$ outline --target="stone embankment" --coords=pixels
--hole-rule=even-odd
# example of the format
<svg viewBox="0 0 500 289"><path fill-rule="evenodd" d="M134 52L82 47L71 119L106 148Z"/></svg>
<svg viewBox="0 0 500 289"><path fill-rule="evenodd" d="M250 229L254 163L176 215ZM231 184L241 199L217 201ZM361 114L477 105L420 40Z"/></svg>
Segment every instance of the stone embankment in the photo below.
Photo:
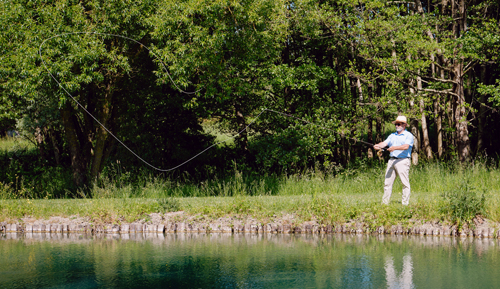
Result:
<svg viewBox="0 0 500 289"><path fill-rule="evenodd" d="M264 223L252 218L242 219L228 217L216 219L209 219L203 216L187 216L182 212L159 214L155 213L142 220L129 223L118 221L111 223L94 222L88 218L75 216L67 218L59 217L52 217L47 220L30 218L24 218L18 221L0 222L0 232L7 233L76 233L99 234L176 233L243 233L298 234L330 234L334 233L369 234L418 235L437 236L453 236L487 238L500 238L500 224L491 222L480 218L476 218L470 228L465 225L459 229L456 225L448 225L437 222L425 222L415 221L406 226L396 225L388 227L382 226L370 229L366 223L355 221L339 224L327 225L312 221L298 223L291 218L275 218L271 221Z"/></svg>

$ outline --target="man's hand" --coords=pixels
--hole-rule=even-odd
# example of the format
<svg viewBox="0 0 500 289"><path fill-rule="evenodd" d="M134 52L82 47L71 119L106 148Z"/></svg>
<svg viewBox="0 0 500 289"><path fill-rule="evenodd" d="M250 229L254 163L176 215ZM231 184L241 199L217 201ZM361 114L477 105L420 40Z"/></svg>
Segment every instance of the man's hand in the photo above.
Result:
<svg viewBox="0 0 500 289"><path fill-rule="evenodd" d="M382 158L383 157L383 153L382 150L378 150L377 153L376 153L379 158Z"/></svg>

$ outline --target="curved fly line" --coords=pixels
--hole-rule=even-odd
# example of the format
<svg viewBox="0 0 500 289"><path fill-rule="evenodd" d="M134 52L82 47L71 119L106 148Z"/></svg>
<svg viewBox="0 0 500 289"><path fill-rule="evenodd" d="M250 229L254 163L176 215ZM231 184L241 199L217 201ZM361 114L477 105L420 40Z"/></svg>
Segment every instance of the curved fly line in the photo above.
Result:
<svg viewBox="0 0 500 289"><path fill-rule="evenodd" d="M45 68L50 76L67 95L86 113L95 121L111 136L132 154L145 164L154 169L161 172L167 172L172 171L188 163L215 146L235 138L248 129L251 125L255 123L264 112L272 112L286 117L293 118L300 121L340 135L345 138L371 146L375 145L355 138L347 137L337 131L325 127L294 116L292 115L270 109L265 108L247 125L241 130L234 135L225 140L216 143L211 145L177 166L167 169L163 169L155 166L145 160L130 148L117 137L80 103L49 70L49 68L42 55L42 48L45 43L46 42L56 38L72 35L87 35L89 34L115 37L125 39L140 45L143 47L157 59L168 76L173 85L179 92L190 95L199 92L200 90L191 92L185 91L178 87L168 70L166 65L157 54L148 47L140 42L132 38L126 36L115 34L95 32L72 32L68 33L61 33L45 39L40 43L38 54Z"/></svg>

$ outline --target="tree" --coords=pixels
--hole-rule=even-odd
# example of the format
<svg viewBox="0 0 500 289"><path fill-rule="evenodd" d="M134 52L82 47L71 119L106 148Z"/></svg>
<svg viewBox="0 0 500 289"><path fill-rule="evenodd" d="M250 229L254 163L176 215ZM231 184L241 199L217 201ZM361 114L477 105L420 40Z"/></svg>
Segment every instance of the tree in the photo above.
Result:
<svg viewBox="0 0 500 289"><path fill-rule="evenodd" d="M131 40L136 39L150 46L149 27L143 20L156 9L155 1L84 1L58 0L34 4L29 1L3 1L2 28L2 64L2 91L16 112L34 120L51 119L40 126L51 127L48 131L56 129L55 122L62 126L65 146L68 151L75 181L80 187L88 183L88 176L94 180L103 168L107 159L116 147L116 139L109 134L127 137L126 142L137 137L123 132L124 123L136 110L129 106L134 99L168 97L172 90L153 88L157 78L151 71L153 63L143 45ZM183 121L176 133L185 133L190 129L195 133L201 129L196 122ZM41 113L27 114L33 110L27 110L29 103ZM185 100L180 99L181 113L188 109L184 106ZM196 115L190 114L189 118L197 119ZM141 80L137 84L130 80ZM150 106L144 109L155 109ZM45 63L49 72L45 71ZM142 84L147 90L141 89Z"/></svg>
<svg viewBox="0 0 500 289"><path fill-rule="evenodd" d="M423 137L416 149L422 146L428 159L432 157L428 131L427 116L434 115L438 136L438 151L442 154L441 134L444 129L442 119L444 111L449 122L448 129L450 133L447 146L456 147L450 151L456 154L462 162L471 158L471 148L469 136L470 112L472 100L467 91L471 71L485 59L485 50L492 45L478 36L485 22L468 16L469 12L477 10L477 4L472 1L430 1L422 2L418 0L402 5L398 2L361 1L351 5L349 9L341 9L338 18L342 18L346 11L355 11L355 16L350 18L352 22L342 31L354 40L359 50L358 56L366 61L365 66L351 65L351 72L368 87L377 79L384 81L393 87L394 97L390 101L397 106L397 111L410 115L414 120L413 125L417 138ZM489 24L489 36L498 33L498 29ZM326 22L329 27L339 27L332 23Z"/></svg>
<svg viewBox="0 0 500 289"><path fill-rule="evenodd" d="M157 12L149 21L156 29L151 33L158 46L157 52L167 62L174 78L183 88L198 91L191 103L195 106L203 106L212 117L218 117L231 121L234 131L240 131L247 126L246 117L265 105L266 99L265 87L269 85L268 71L280 57L280 45L285 41L287 25L284 1L210 1L206 2L188 0L184 1L163 1ZM237 140L241 149L246 150L248 145L247 133L245 130ZM167 75L162 73L162 79L167 80Z"/></svg>

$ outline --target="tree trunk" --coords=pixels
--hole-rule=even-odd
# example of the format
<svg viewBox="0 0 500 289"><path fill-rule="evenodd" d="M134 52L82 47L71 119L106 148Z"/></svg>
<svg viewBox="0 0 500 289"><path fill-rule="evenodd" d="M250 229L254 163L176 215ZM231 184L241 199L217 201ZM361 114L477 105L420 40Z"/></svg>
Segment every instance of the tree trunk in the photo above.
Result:
<svg viewBox="0 0 500 289"><path fill-rule="evenodd" d="M418 126L418 120L414 118L412 118L410 122L410 130L414 137L414 143L411 156L413 165L417 165L418 163L418 156L420 149L420 140ZM414 111L415 109L415 99L416 93L414 88L414 80L410 78L409 82L410 86L409 91L410 89L410 102L409 100L410 111Z"/></svg>
<svg viewBox="0 0 500 289"><path fill-rule="evenodd" d="M375 143L378 143L383 141L382 136L382 117L377 117L376 120L376 130Z"/></svg>
<svg viewBox="0 0 500 289"><path fill-rule="evenodd" d="M437 142L437 148L438 158L441 159L443 155L443 140L442 119L442 110L440 106L440 97L438 96L434 101L434 113L436 126Z"/></svg>
<svg viewBox="0 0 500 289"><path fill-rule="evenodd" d="M356 117L358 113L357 108L357 104L359 99L363 97L359 95L359 88L357 83L358 79L359 78L355 78L351 77L349 78L351 90L350 88L351 93L351 97L350 102L351 111L353 112L352 117ZM357 146L355 143L351 143L350 139L349 138L346 142L348 146L345 147L345 150L347 158L347 162L351 161L356 157L357 153ZM355 130L356 124L350 124L354 127L353 128L349 137L351 137L355 135Z"/></svg>
<svg viewBox="0 0 500 289"><path fill-rule="evenodd" d="M454 119L456 131L456 137L457 151L460 161L463 162L470 160L470 145L468 127L468 122L466 118L466 105L464 92L463 85L462 64L457 62L454 72L455 76L454 80L458 83L453 85L455 86L453 90L456 95L454 98Z"/></svg>
<svg viewBox="0 0 500 289"><path fill-rule="evenodd" d="M34 134L36 143L40 153L41 158L44 160L46 160L46 154L44 144L44 137L43 132L41 127L37 126L35 129L35 133Z"/></svg>
<svg viewBox="0 0 500 289"><path fill-rule="evenodd" d="M87 162L81 151L81 146L79 138L79 130L77 121L74 110L70 104L68 100L65 105L61 109L61 113L64 127L65 131L65 138L69 148L70 157L73 174L73 178L75 183L78 187L82 187L87 184L87 174L86 170L87 166Z"/></svg>
<svg viewBox="0 0 500 289"><path fill-rule="evenodd" d="M463 162L470 160L470 143L468 133L468 122L466 118L466 104L464 88L464 82L463 59L454 59L453 66L453 78L454 82L453 86L454 98L454 119L456 131L456 137L457 151L460 161ZM453 27L453 34L456 39L460 38L462 33L466 31L466 19L465 0L460 0L457 4L456 1L452 1L452 15L455 20Z"/></svg>
<svg viewBox="0 0 500 289"><path fill-rule="evenodd" d="M114 85L110 82L106 93L103 99L98 104L99 113L98 118L102 125L97 125L97 131L94 149L93 150L94 153L92 159L92 163L90 173L91 180L95 180L99 175L103 166L103 162L105 161L104 154L106 147L108 143L108 132L104 128L104 127L108 128L108 122L111 118L112 106L112 93L111 89Z"/></svg>
<svg viewBox="0 0 500 289"><path fill-rule="evenodd" d="M413 134L414 138L414 143L411 156L413 165L417 165L418 163L418 159L420 148L420 141L418 127L418 120L414 119L412 119L410 123L411 123L411 133Z"/></svg>
<svg viewBox="0 0 500 289"><path fill-rule="evenodd" d="M367 142L369 143L373 143L373 119L372 117L368 117L368 121L367 136ZM373 149L370 147L369 147L367 152L368 156L368 158L373 158Z"/></svg>
<svg viewBox="0 0 500 289"><path fill-rule="evenodd" d="M425 111L425 104L423 98L421 98L420 101L421 124L422 128L422 147L428 160L432 159L433 158L432 154L432 150L430 144L428 131L426 114Z"/></svg>
<svg viewBox="0 0 500 289"><path fill-rule="evenodd" d="M52 144L54 156L56 163L56 165L61 165L60 148L59 144L58 139L55 134L55 132L53 129L49 129L48 134Z"/></svg>
<svg viewBox="0 0 500 289"><path fill-rule="evenodd" d="M478 132L476 150L476 155L479 155L483 153L484 145L485 123L486 113L486 109L483 104L486 102L486 95L482 94L480 99L481 103L479 107L478 114ZM480 82L484 84L489 84L486 75L486 69L487 69L485 64L482 64L480 70Z"/></svg>
<svg viewBox="0 0 500 289"><path fill-rule="evenodd" d="M455 114L453 97L449 97L449 98L446 102L446 109L448 124L447 124L449 128L454 128L455 118L454 116ZM446 143L453 147L454 150L456 150L456 135L457 135L455 130L452 130L447 136L448 138Z"/></svg>
<svg viewBox="0 0 500 289"><path fill-rule="evenodd" d="M235 104L235 113L238 130L241 133L237 139L238 144L242 150L246 153L248 153L248 137L247 130L244 130L246 126L247 125L243 114L239 105Z"/></svg>
<svg viewBox="0 0 500 289"><path fill-rule="evenodd" d="M360 78L357 78L356 81L356 86L358 90L358 92L359 102L363 102L364 100L362 87L361 83Z"/></svg>

